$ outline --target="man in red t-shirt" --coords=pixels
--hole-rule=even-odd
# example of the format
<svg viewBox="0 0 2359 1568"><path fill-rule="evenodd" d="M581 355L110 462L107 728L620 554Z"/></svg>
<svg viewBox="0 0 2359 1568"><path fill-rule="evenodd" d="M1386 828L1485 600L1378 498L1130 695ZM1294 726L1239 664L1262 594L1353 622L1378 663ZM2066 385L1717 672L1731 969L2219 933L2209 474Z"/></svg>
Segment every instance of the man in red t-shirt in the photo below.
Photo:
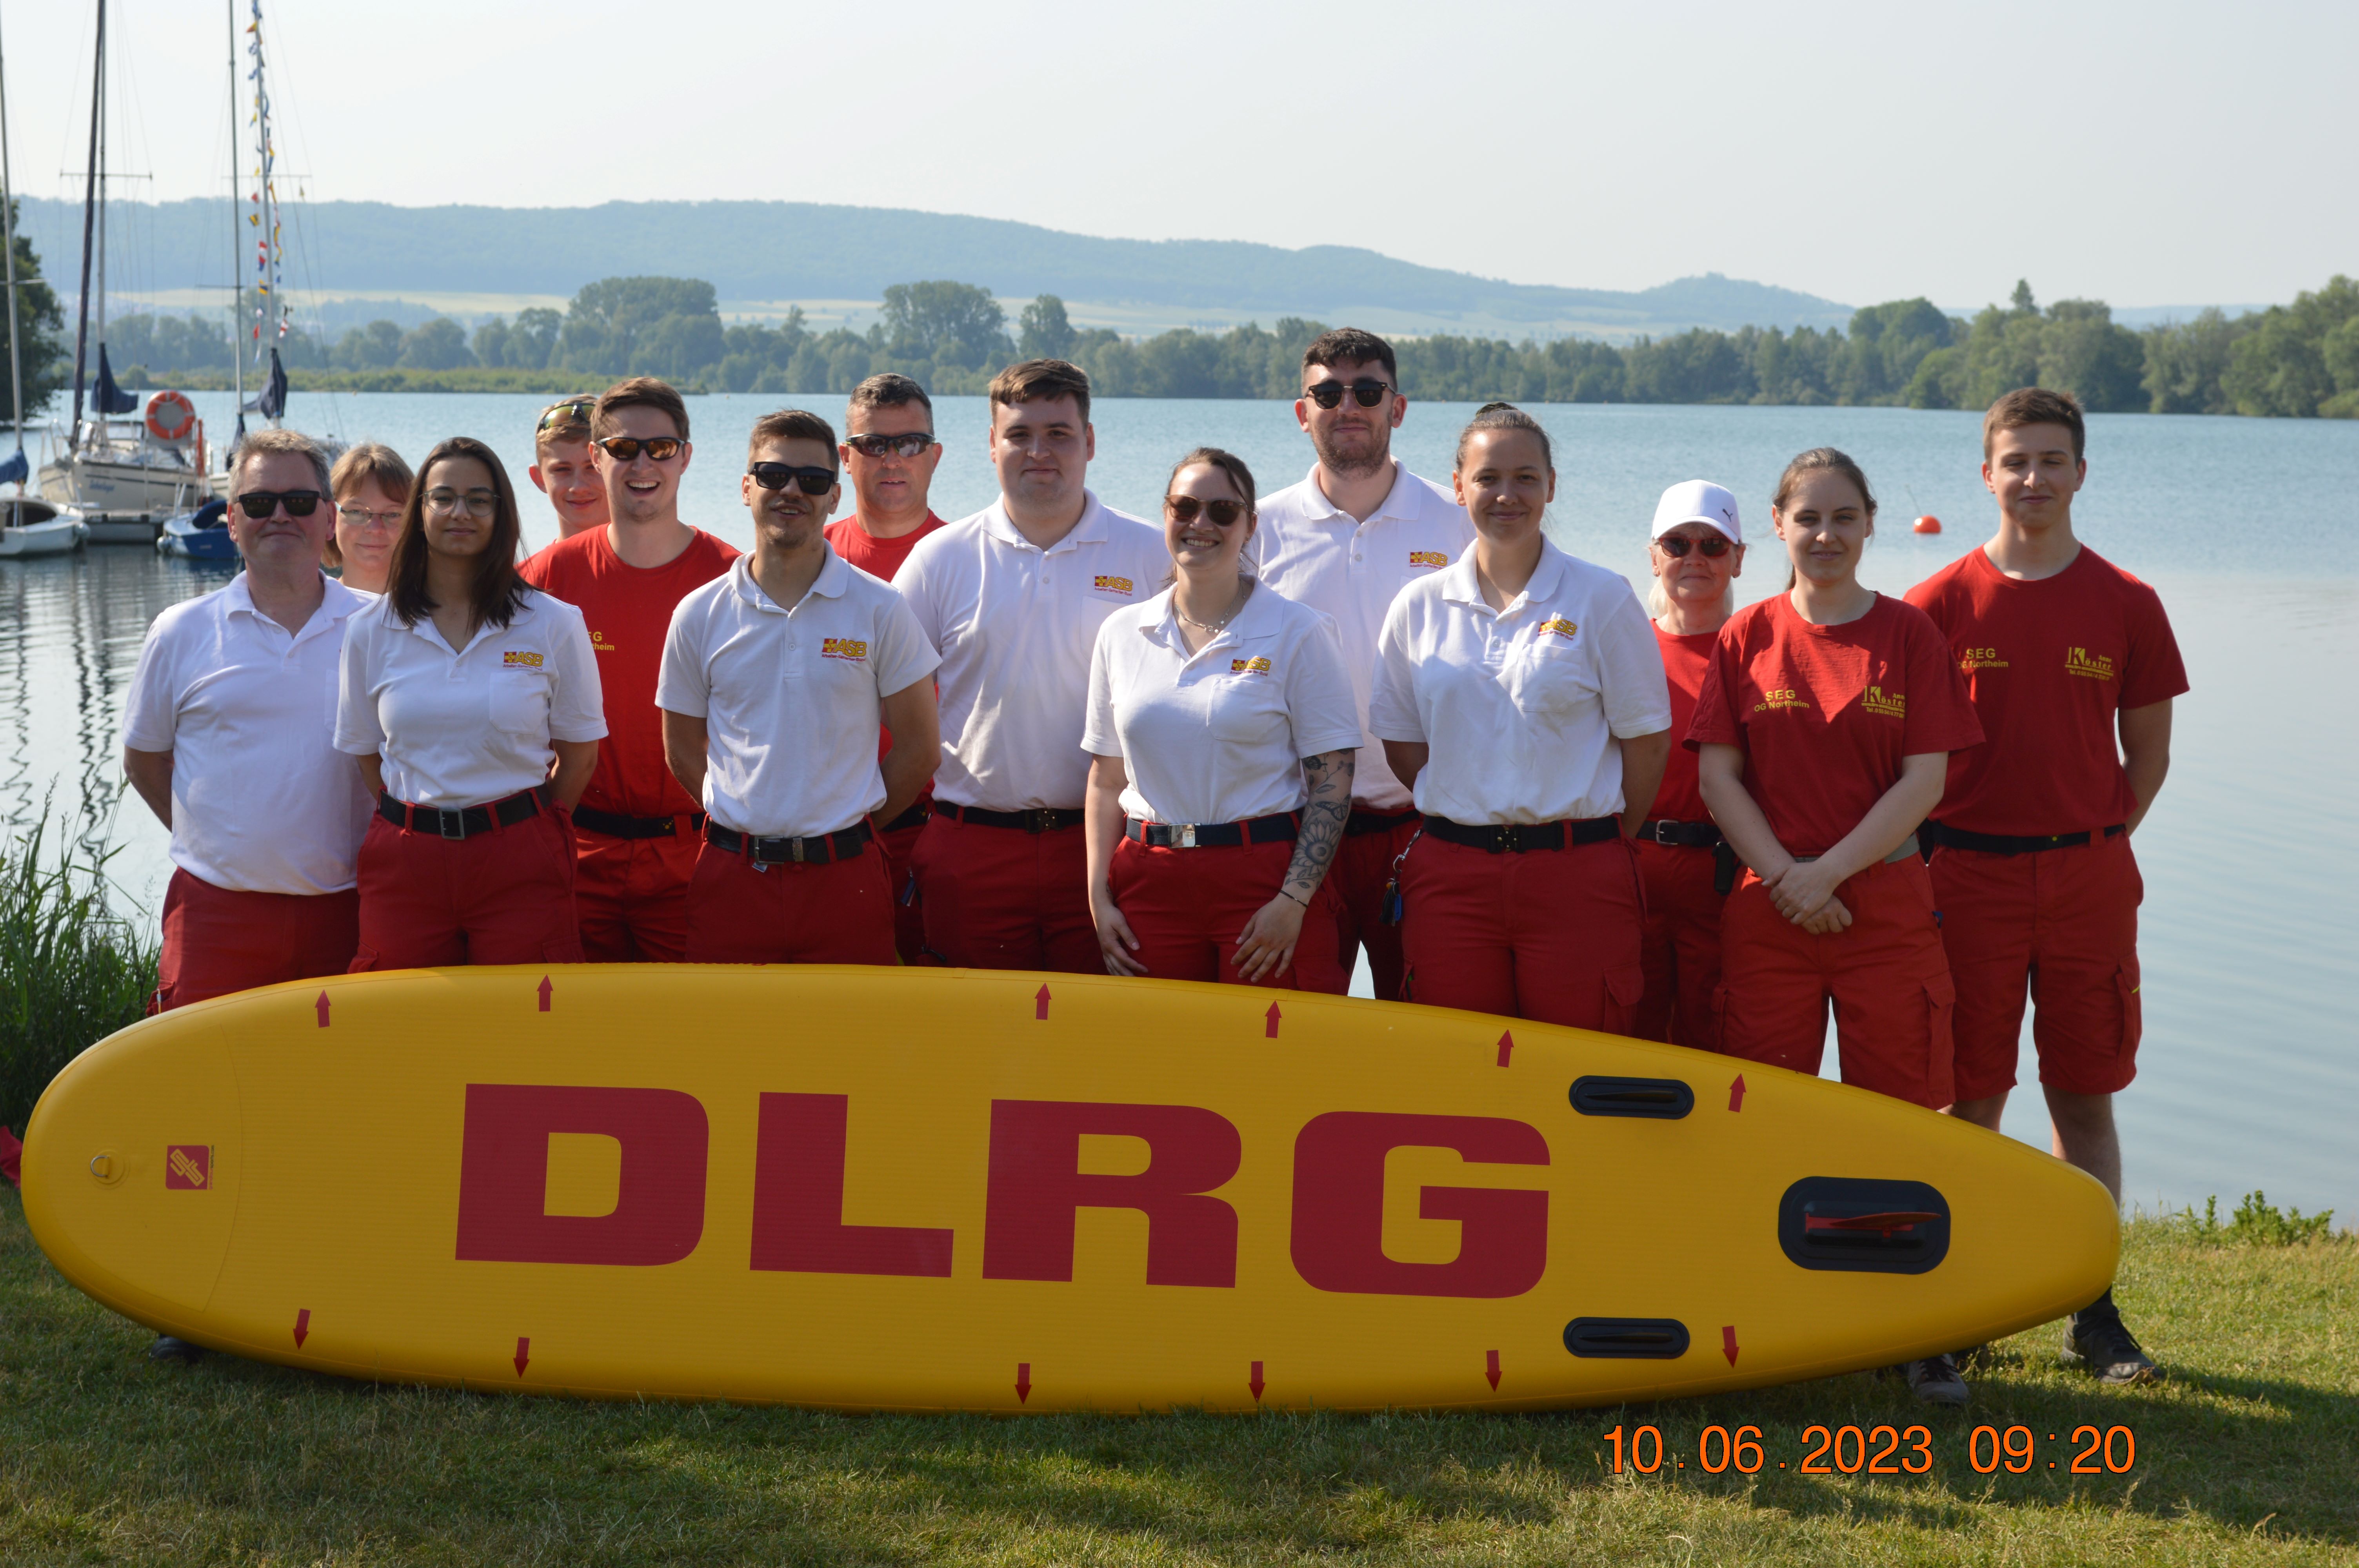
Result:
<svg viewBox="0 0 2359 1568"><path fill-rule="evenodd" d="M2015 1075L2027 995L2036 1003L2033 1032L2057 1155L2098 1178L2120 1199L2120 1152L2111 1098L2132 1080L2142 1023L2136 919L2144 891L2128 840L2161 787L2168 767L2172 699L2190 686L2158 595L2076 541L2070 510L2086 474L2082 413L2071 395L2030 387L2003 396L1985 416L1984 479L2000 505L1996 535L1908 594L1944 633L1988 738L1984 745L1952 756L1943 797L1934 815L1931 871L1958 997L1954 1017L1956 1116L1996 1130ZM2109 1291L2069 1325L2064 1357L2114 1384L2150 1381L2156 1368L2122 1324Z"/></svg>
<svg viewBox="0 0 2359 1568"><path fill-rule="evenodd" d="M523 564L527 581L582 611L597 657L608 730L592 778L572 816L579 849L576 903L583 957L592 962L680 962L686 940L686 892L700 847L704 813L671 774L665 757L655 689L674 608L689 592L723 573L739 551L678 518L678 491L690 455L688 416L679 394L659 380L632 377L600 396L592 417L592 449L611 522L549 545Z"/></svg>
<svg viewBox="0 0 2359 1568"><path fill-rule="evenodd" d="M849 564L890 582L918 542L944 524L929 506L929 484L943 449L934 436L930 399L917 381L888 372L869 377L851 393L840 457L855 492L855 513L825 524L825 540ZM931 812L930 780L915 803L893 821L878 826L876 842L886 860L895 911L897 949L905 964L926 963L921 902L908 858ZM881 754L890 750L890 732L880 737Z"/></svg>

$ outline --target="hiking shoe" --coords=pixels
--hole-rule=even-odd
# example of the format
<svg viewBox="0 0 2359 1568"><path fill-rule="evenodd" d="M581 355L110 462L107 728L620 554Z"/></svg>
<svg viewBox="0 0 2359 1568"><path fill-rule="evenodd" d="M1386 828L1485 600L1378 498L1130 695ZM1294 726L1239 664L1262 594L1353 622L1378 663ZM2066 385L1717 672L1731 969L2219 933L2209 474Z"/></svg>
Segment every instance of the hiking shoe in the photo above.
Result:
<svg viewBox="0 0 2359 1568"><path fill-rule="evenodd" d="M195 1364L202 1358L204 1352L202 1346L168 1336L158 1336L147 1353L150 1360Z"/></svg>
<svg viewBox="0 0 2359 1568"><path fill-rule="evenodd" d="M1907 1363L1901 1370L1912 1392L1923 1402L1948 1407L1962 1407L1969 1402L1970 1390L1958 1370L1952 1355L1943 1354Z"/></svg>
<svg viewBox="0 0 2359 1568"><path fill-rule="evenodd" d="M2109 1297L2067 1319L2060 1359L2064 1366L2084 1368L2107 1387L2126 1387L2153 1382L2160 1377L2160 1371L2127 1329Z"/></svg>

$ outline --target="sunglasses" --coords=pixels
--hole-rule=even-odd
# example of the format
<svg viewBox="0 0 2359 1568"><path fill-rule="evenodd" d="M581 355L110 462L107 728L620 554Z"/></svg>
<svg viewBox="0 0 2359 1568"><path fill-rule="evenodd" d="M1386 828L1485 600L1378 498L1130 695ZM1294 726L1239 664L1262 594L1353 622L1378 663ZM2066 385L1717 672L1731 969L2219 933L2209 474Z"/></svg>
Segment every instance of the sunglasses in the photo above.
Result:
<svg viewBox="0 0 2359 1568"><path fill-rule="evenodd" d="M669 437L644 438L612 437L592 443L615 461L627 463L636 460L643 450L651 460L660 462L669 460L679 453L688 444L683 438Z"/></svg>
<svg viewBox="0 0 2359 1568"><path fill-rule="evenodd" d="M1361 407L1376 407L1395 388L1382 380L1362 379L1346 385L1340 381L1331 379L1311 384L1305 388L1304 395L1324 410L1339 407L1347 390Z"/></svg>
<svg viewBox="0 0 2359 1568"><path fill-rule="evenodd" d="M554 405L543 413L536 426L536 435L547 432L553 427L561 424L588 424L594 408L594 400L578 399Z"/></svg>
<svg viewBox="0 0 2359 1568"><path fill-rule="evenodd" d="M1195 496L1171 495L1166 498L1167 510L1173 519L1182 524L1191 524L1202 514L1216 526L1224 529L1237 522L1248 510L1244 503L1231 499L1201 500Z"/></svg>
<svg viewBox="0 0 2359 1568"><path fill-rule="evenodd" d="M1678 535L1668 535L1655 540L1654 544L1671 558L1678 559L1687 557L1691 546L1706 558L1717 559L1727 554L1732 547L1731 540L1715 533L1700 538Z"/></svg>
<svg viewBox="0 0 2359 1568"><path fill-rule="evenodd" d="M798 485L805 495L819 496L825 494L837 484L836 471L829 468L798 466L777 461L756 461L750 465L748 472L759 488L769 491L782 490L791 484Z"/></svg>
<svg viewBox="0 0 2359 1568"><path fill-rule="evenodd" d="M881 460L888 456L908 460L916 458L935 443L934 434L928 432L894 435L856 435L844 438L843 446L872 460Z"/></svg>
<svg viewBox="0 0 2359 1568"><path fill-rule="evenodd" d="M282 503L289 517L310 517L325 497L320 492L310 490L281 492L251 491L241 493L236 502L247 518L256 520L267 519Z"/></svg>

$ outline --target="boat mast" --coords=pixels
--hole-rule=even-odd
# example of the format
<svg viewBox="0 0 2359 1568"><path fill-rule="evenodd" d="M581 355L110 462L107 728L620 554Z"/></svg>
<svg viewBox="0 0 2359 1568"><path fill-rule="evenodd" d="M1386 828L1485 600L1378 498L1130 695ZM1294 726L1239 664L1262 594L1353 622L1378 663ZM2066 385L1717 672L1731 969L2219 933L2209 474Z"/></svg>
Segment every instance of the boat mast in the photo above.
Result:
<svg viewBox="0 0 2359 1568"><path fill-rule="evenodd" d="M229 197L232 204L232 254L230 322L236 430L243 431L243 354L239 341L244 323L241 249L235 226L239 212L239 168L236 119L238 92L236 0L225 0L225 13L228 27L228 103L230 131L228 141L230 169Z"/></svg>
<svg viewBox="0 0 2359 1568"><path fill-rule="evenodd" d="M24 468L22 385L18 337L17 288L14 263L14 193L12 170L8 154L5 59L0 58L0 243L5 243L9 362L11 375L11 407L18 469ZM20 476L16 490L21 497L25 485Z"/></svg>
<svg viewBox="0 0 2359 1568"><path fill-rule="evenodd" d="M254 106L256 186L250 199L255 211L248 216L255 228L258 293L254 329L255 360L258 377L266 387L276 385L265 370L266 359L287 331L289 310L283 298L283 253L280 230L281 218L275 183L276 150L272 135L263 37L261 0L251 0L252 23L246 30L253 36L246 50L253 59ZM263 410L274 427L280 426L284 408ZM264 327L275 315L276 320L269 345L264 343Z"/></svg>
<svg viewBox="0 0 2359 1568"><path fill-rule="evenodd" d="M84 399L92 242L92 224L97 199L100 129L103 98L106 7L103 0L99 0L93 72L93 94L89 155L86 164L86 188L73 391L72 420L68 438L70 450L80 446Z"/></svg>

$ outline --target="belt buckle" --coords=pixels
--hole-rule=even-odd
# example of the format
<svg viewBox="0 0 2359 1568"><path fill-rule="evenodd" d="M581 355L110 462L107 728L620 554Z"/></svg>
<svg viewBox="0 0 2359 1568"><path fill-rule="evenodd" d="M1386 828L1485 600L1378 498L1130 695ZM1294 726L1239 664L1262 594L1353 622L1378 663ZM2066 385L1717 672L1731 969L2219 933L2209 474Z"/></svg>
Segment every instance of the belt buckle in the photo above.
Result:
<svg viewBox="0 0 2359 1568"><path fill-rule="evenodd" d="M788 845L791 860L795 863L805 863L807 858L806 851L806 839L800 837L795 837L783 840Z"/></svg>
<svg viewBox="0 0 2359 1568"><path fill-rule="evenodd" d="M1055 816L1055 808L1030 808L1024 812L1026 831L1036 836L1056 830Z"/></svg>
<svg viewBox="0 0 2359 1568"><path fill-rule="evenodd" d="M463 841L467 836L463 812L462 808L455 810L441 810L437 813L437 827L440 837L448 841Z"/></svg>
<svg viewBox="0 0 2359 1568"><path fill-rule="evenodd" d="M1192 824L1178 825L1174 840L1174 848L1190 849L1197 847L1196 825Z"/></svg>
<svg viewBox="0 0 2359 1568"><path fill-rule="evenodd" d="M668 816L658 819L662 835L677 837L677 817Z"/></svg>
<svg viewBox="0 0 2359 1568"><path fill-rule="evenodd" d="M1490 849L1490 853L1498 854L1514 851L1516 848L1516 830L1513 825L1503 824L1495 826L1495 841Z"/></svg>

